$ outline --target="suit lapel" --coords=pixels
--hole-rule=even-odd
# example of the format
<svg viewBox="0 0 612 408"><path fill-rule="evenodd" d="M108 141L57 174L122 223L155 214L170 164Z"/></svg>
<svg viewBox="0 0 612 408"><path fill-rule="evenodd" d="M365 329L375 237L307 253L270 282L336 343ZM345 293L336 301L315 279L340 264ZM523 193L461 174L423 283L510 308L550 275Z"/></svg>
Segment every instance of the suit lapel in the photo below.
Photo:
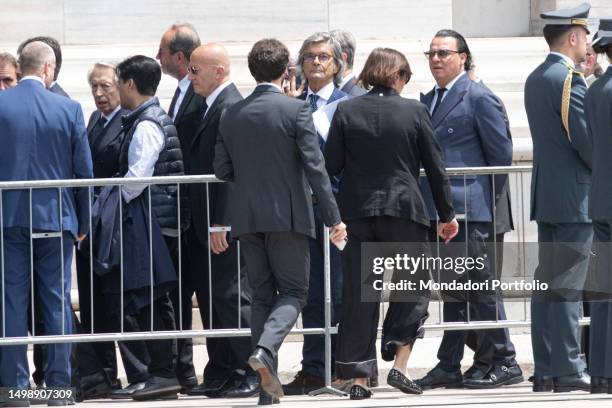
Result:
<svg viewBox="0 0 612 408"><path fill-rule="evenodd" d="M179 122L186 108L190 103L194 95L193 88L192 84L190 83L189 87L188 87L180 106L178 107L178 111L174 118L176 118L175 123Z"/></svg>
<svg viewBox="0 0 612 408"><path fill-rule="evenodd" d="M94 145L92 150L97 150L102 146L106 146L110 144L120 135L121 131L121 116L127 112L122 109L115 114L115 115L105 128L102 137L98 137L98 140L94 141Z"/></svg>
<svg viewBox="0 0 612 408"><path fill-rule="evenodd" d="M334 88L334 89L330 97L327 101L326 104L329 104L339 99L340 99L346 95L345 93L337 88Z"/></svg>
<svg viewBox="0 0 612 408"><path fill-rule="evenodd" d="M220 103L224 100L225 96L229 89L235 85L231 84L225 88L217 97L206 113L200 124L198 128L195 136L192 142L192 147L204 131L210 122L212 117L214 117Z"/></svg>
<svg viewBox="0 0 612 408"><path fill-rule="evenodd" d="M460 103L466 93L470 80L465 73L452 87L447 96L442 101L432 118L432 125L435 129L457 104Z"/></svg>

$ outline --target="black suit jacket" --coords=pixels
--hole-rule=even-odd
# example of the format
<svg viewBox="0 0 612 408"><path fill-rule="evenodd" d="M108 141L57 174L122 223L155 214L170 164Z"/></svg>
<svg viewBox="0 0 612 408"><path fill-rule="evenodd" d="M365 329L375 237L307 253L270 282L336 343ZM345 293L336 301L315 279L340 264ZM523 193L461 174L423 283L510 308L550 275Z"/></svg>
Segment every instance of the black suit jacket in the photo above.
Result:
<svg viewBox="0 0 612 408"><path fill-rule="evenodd" d="M88 138L92 156L93 166L93 173L95 178L108 178L117 176L119 172L119 155L124 135L122 131L122 124L121 117L130 112L122 107L105 127L102 133L94 134L94 129L102 113L96 109L91 115L87 127Z"/></svg>
<svg viewBox="0 0 612 408"><path fill-rule="evenodd" d="M215 100L203 119L199 124L191 143L182 149L189 151L191 156L190 174L214 174L213 162L215 153L215 146L219 131L219 124L221 115L224 110L243 99L236 86L232 84L224 89ZM203 244L208 244L208 230L206 190L206 184L189 184L189 193L192 222L192 226L195 230L197 235ZM226 183L211 183L209 186L210 224L230 225L230 221L227 212L227 199L230 186Z"/></svg>
<svg viewBox="0 0 612 408"><path fill-rule="evenodd" d="M352 97L359 96L366 94L367 92L364 88L357 84L357 78L354 77L346 83L341 89L344 92Z"/></svg>
<svg viewBox="0 0 612 408"><path fill-rule="evenodd" d="M427 108L417 101L403 98L390 88L376 86L366 95L340 103L334 115L325 149L326 168L331 176L343 172L338 197L338 201L343 219L347 220L384 215L407 219L430 227L429 215L419 188L420 163L424 167L432 188L437 210L441 220L446 223L454 217L449 179L446 174L440 148L435 139Z"/></svg>
<svg viewBox="0 0 612 408"><path fill-rule="evenodd" d="M231 209L232 233L233 237L256 232L294 232L315 238L315 228L310 187L318 202L325 225L332 226L341 221L317 138L309 105L303 101L285 96L280 90L271 85L258 85L250 96L227 109L221 119L219 135L215 150L214 168L216 176L221 179L234 182Z"/></svg>
<svg viewBox="0 0 612 408"><path fill-rule="evenodd" d="M180 106L176 108L178 110L174 121L183 152L183 161L185 170L185 174L198 174L189 172L192 161L190 157L191 152L190 148L203 116L205 99L201 96L194 93L192 84L190 84Z"/></svg>

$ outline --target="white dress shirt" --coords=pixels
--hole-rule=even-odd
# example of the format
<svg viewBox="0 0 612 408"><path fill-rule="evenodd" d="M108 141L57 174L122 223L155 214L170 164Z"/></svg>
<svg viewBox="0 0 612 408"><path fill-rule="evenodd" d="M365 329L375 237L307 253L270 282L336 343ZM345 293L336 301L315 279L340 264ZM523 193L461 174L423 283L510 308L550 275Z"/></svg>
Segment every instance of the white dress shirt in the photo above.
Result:
<svg viewBox="0 0 612 408"><path fill-rule="evenodd" d="M466 71L463 71L452 80L444 87L446 90L442 96L442 101L444 100L456 82L464 75L466 75ZM434 88L434 96L432 100L431 104L429 108L430 113L432 113L437 100L438 94L437 90L441 88L441 87L436 84Z"/></svg>
<svg viewBox="0 0 612 408"><path fill-rule="evenodd" d="M356 76L352 71L350 74L344 77L338 88L341 89L350 81L354 78L356 78Z"/></svg>
<svg viewBox="0 0 612 408"><path fill-rule="evenodd" d="M186 76L178 82L178 87L180 90L179 96L177 98L174 108L173 116L172 119L175 120L178 112L191 82L188 78L188 76Z"/></svg>
<svg viewBox="0 0 612 408"><path fill-rule="evenodd" d="M326 85L317 92L313 92L309 87L307 92L306 101L309 102L310 95L314 93L319 97L317 100L317 107L318 109L327 104L327 101L330 99L335 87L333 81Z"/></svg>
<svg viewBox="0 0 612 408"><path fill-rule="evenodd" d="M228 79L228 80L223 83L216 88L215 89L209 96L205 98L206 104L207 104L207 108L204 114L204 118L217 98L222 91L228 86L232 84L232 81Z"/></svg>
<svg viewBox="0 0 612 408"><path fill-rule="evenodd" d="M164 147L165 139L162 129L155 123L147 120L141 122L137 125L128 149L128 170L124 178L147 177L153 176L154 168L160 154ZM139 196L146 187L146 184L134 184L130 185L125 185L122 190L124 201L129 202Z"/></svg>
<svg viewBox="0 0 612 408"><path fill-rule="evenodd" d="M21 82L25 80L34 80L40 82L45 88L46 86L43 80L39 76L33 75L27 75L29 76L22 77L20 81L18 82Z"/></svg>

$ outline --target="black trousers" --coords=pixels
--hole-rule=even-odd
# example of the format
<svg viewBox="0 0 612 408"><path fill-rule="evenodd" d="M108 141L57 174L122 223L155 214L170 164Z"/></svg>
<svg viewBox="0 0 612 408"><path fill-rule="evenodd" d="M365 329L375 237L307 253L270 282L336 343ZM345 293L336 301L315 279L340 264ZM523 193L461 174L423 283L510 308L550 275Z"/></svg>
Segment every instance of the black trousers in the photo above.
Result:
<svg viewBox="0 0 612 408"><path fill-rule="evenodd" d="M485 372L494 365L514 365L516 353L507 329L492 329L481 331L476 337L476 342L466 331L445 331L438 351L439 367L449 372L459 371L464 352L464 345L475 347L475 363ZM467 226L462 221L458 234L449 246L440 245L441 256L483 258L485 267L480 271L473 269L466 272L458 280L464 281L468 279L479 282L496 278L494 266L489 263L492 258L490 240L490 223L484 222L468 222ZM479 291L470 291L457 294L442 292L442 297L444 301L443 314L445 322L461 322L472 321L505 319L505 309L499 291L483 293ZM435 237L435 224L431 224L430 235Z"/></svg>
<svg viewBox="0 0 612 408"><path fill-rule="evenodd" d="M92 275L90 271L90 261L87 252L76 250L77 281L79 297L80 315L80 325L79 330L83 333L90 333L93 327L93 333L112 333L115 326L110 315L110 311L113 307L109 302L109 297L102 293L100 279L94 272L92 281ZM76 352L81 376L91 375L101 370L106 372L110 380L117 380L117 370L115 346L113 342L93 342L89 343L76 343ZM147 367L149 360L146 346L143 341L118 342L123 363L129 383L146 381L149 375ZM127 316L124 320L124 330L129 331L138 331L138 325L133 317ZM92 307L92 293L93 295L93 311Z"/></svg>
<svg viewBox="0 0 612 408"><path fill-rule="evenodd" d="M230 329L250 327L251 313L251 305L250 290L243 271L238 274L238 249L236 243L231 243L226 251L218 255L212 254L206 245L201 243L193 228L189 228L181 237L181 298L182 310L179 317L179 299L178 286L170 295L174 306L176 327L189 331L192 327L192 297L195 292L204 329ZM236 369L248 369L247 360L252 351L250 340L244 337L232 338L208 338L206 343L209 360L204 370L204 380L227 379ZM177 377L182 380L196 373L193 367L193 347L191 339L178 341ZM178 274L178 238L166 238ZM209 255L213 274L208 273Z"/></svg>
<svg viewBox="0 0 612 408"><path fill-rule="evenodd" d="M269 233L253 233L240 236L241 247L247 264L247 276L253 294L252 309L252 334L251 339L253 347L261 347L269 351L275 359L284 339L294 325L300 313L306 302L308 291L308 282L310 262L309 245L308 237L299 233L289 232L271 232Z"/></svg>
<svg viewBox="0 0 612 408"><path fill-rule="evenodd" d="M336 360L336 376L345 379L371 377L377 377L376 343L380 309L379 301L362 301L363 284L369 282L370 277L362 272L362 267L370 267L362 264L363 243L370 242L410 243L408 249L416 251L411 256L418 257L427 249L428 227L408 220L386 216L378 216L347 221L347 228L349 235L348 243L342 255L343 286L342 301L342 312L337 339ZM395 351L398 347L410 344L424 335L423 325L428 316L429 291L416 291L408 299L392 292L383 325L382 346L381 354L384 360L391 361L395 358ZM415 282L424 278L422 270L413 275ZM395 271L394 282L400 274Z"/></svg>

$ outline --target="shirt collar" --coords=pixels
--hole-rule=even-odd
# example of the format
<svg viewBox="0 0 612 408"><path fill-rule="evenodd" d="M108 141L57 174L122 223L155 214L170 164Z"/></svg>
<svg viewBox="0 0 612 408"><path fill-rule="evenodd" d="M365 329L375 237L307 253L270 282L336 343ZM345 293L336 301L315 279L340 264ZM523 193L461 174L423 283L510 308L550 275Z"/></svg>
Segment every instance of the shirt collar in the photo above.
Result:
<svg viewBox="0 0 612 408"><path fill-rule="evenodd" d="M272 86L276 88L281 92L284 93L282 88L278 85L274 83L268 82L261 82L256 85L258 86L265 85Z"/></svg>
<svg viewBox="0 0 612 408"><path fill-rule="evenodd" d="M105 127L109 124L117 113L121 110L121 106L119 104L110 114L106 115L102 113L101 112L101 116L106 120L106 122L104 126Z"/></svg>
<svg viewBox="0 0 612 408"><path fill-rule="evenodd" d="M354 73L352 71L349 75L345 76L339 86L340 90L341 89L350 81L356 77Z"/></svg>
<svg viewBox="0 0 612 408"><path fill-rule="evenodd" d="M210 95L206 97L206 105L207 105L209 109L213 104L216 99L223 90L228 86L232 84L232 80L228 79L216 88L215 89Z"/></svg>
<svg viewBox="0 0 612 408"><path fill-rule="evenodd" d="M27 80L34 80L39 82L40 83L46 88L46 86L43 80L39 77L35 75L29 75L22 78L21 78L20 82Z"/></svg>
<svg viewBox="0 0 612 408"><path fill-rule="evenodd" d="M565 60L569 65L570 67L575 68L575 64L573 60L569 57L564 54L557 52L551 51L550 54L558 56Z"/></svg>
<svg viewBox="0 0 612 408"><path fill-rule="evenodd" d="M466 74L466 73L467 72L463 71L459 74L445 86L446 92L447 93L449 92L454 85L462 76ZM436 84L434 89L436 90L441 88Z"/></svg>
<svg viewBox="0 0 612 408"><path fill-rule="evenodd" d="M333 81L326 85L317 92L316 93L311 90L310 87L308 89L307 97L308 99L311 94L315 93L315 94L320 97L318 98L324 101L328 101L331 97L335 88Z"/></svg>
<svg viewBox="0 0 612 408"><path fill-rule="evenodd" d="M178 84L178 86L180 89L181 93L185 93L187 90L191 82L190 81L187 75L181 79Z"/></svg>

